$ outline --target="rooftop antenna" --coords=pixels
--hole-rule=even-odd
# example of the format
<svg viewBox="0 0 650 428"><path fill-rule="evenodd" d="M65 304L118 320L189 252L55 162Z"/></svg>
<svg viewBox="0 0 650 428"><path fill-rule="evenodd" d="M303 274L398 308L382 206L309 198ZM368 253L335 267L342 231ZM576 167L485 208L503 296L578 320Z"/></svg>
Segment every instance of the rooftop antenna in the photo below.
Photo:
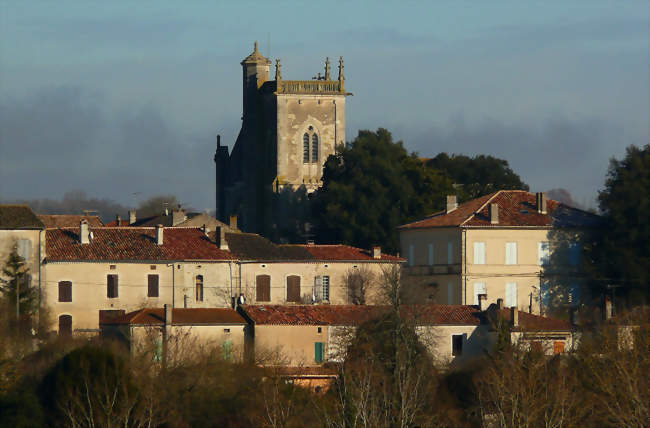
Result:
<svg viewBox="0 0 650 428"><path fill-rule="evenodd" d="M271 53L271 51L270 32L267 32L267 58L271 58L270 51Z"/></svg>

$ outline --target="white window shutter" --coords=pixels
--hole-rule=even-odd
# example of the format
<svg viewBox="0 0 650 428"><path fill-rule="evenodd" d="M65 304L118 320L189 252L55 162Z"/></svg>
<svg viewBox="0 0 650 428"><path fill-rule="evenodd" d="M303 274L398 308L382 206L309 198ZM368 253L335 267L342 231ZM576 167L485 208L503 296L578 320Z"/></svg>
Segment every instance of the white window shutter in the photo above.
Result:
<svg viewBox="0 0 650 428"><path fill-rule="evenodd" d="M517 263L517 243L515 242L510 242L506 243L506 264L509 265L516 265Z"/></svg>
<svg viewBox="0 0 650 428"><path fill-rule="evenodd" d="M428 263L431 267L434 263L434 247L432 243L431 243L429 244L428 245Z"/></svg>
<svg viewBox="0 0 650 428"><path fill-rule="evenodd" d="M318 301L322 300L322 277L317 275L314 279L314 300Z"/></svg>
<svg viewBox="0 0 650 428"><path fill-rule="evenodd" d="M485 258L486 258L485 249L486 247L484 242L475 242L474 245L474 264L484 264L486 263Z"/></svg>
<svg viewBox="0 0 650 428"><path fill-rule="evenodd" d="M31 251L31 241L27 239L20 239L17 243L17 252L19 256L23 258L26 262L28 262L30 257Z"/></svg>
<svg viewBox="0 0 650 428"><path fill-rule="evenodd" d="M543 241L538 243L538 264L541 266L548 265L550 260L550 249L549 242L547 241Z"/></svg>
<svg viewBox="0 0 650 428"><path fill-rule="evenodd" d="M506 294L505 298L506 302L505 303L506 307L516 307L517 305L517 283L513 282L508 282L510 283L506 283Z"/></svg>

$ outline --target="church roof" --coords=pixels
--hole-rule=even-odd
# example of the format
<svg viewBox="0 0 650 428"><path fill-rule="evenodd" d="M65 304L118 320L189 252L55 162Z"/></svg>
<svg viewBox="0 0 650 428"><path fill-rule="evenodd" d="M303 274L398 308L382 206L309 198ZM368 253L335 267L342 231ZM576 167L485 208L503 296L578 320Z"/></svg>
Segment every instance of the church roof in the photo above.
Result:
<svg viewBox="0 0 650 428"><path fill-rule="evenodd" d="M243 63L260 62L266 62L267 64L271 64L271 61L260 53L258 49L258 45L257 40L254 45L254 51L242 61L242 65Z"/></svg>

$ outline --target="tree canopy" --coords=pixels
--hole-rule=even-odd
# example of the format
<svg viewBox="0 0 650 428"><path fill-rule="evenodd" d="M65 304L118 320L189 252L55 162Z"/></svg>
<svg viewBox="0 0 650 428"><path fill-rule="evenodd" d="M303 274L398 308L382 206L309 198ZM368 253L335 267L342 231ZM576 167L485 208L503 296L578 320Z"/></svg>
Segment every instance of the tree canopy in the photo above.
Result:
<svg viewBox="0 0 650 428"><path fill-rule="evenodd" d="M324 166L323 186L314 196L312 209L317 241L325 243L345 243L363 248L378 244L393 252L399 249L399 236L396 228L400 225L442 209L446 195L454 193L452 182L434 169L425 167L415 154L410 154L405 150L401 141L394 142L391 133L380 127L376 132L366 130L360 131L356 139L347 147L340 147L335 155L329 157Z"/></svg>
<svg viewBox="0 0 650 428"><path fill-rule="evenodd" d="M648 302L649 293L648 286L650 277L650 144L640 148L633 145L627 148L625 158L621 160L611 158L604 190L599 193L599 206L605 220L606 225L595 249L596 266L601 276L600 286L604 288L609 284L621 288L621 294L638 303Z"/></svg>
<svg viewBox="0 0 650 428"><path fill-rule="evenodd" d="M158 195L149 198L146 200L140 203L137 209L137 214L138 218L142 218L152 216L156 216L164 214L166 208L170 211L177 209L180 205L176 196L172 195Z"/></svg>
<svg viewBox="0 0 650 428"><path fill-rule="evenodd" d="M449 155L443 152L433 158L426 161L426 166L440 172L458 186L458 196L461 201L469 200L500 190L529 190L529 186L523 182L519 176L510 167L507 160L501 159L488 155L478 155L473 157L455 154Z"/></svg>

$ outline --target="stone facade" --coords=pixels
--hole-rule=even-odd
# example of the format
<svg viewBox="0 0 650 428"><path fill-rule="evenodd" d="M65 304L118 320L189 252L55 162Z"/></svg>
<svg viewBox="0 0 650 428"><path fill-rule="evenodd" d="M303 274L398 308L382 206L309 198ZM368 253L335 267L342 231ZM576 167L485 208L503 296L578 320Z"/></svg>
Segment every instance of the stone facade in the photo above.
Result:
<svg viewBox="0 0 650 428"><path fill-rule="evenodd" d="M283 80L280 61L276 60L274 81L270 79L271 62L259 52L256 42L254 52L241 62L243 70L243 104L242 127L231 153L217 138L216 165L216 208L217 218L224 221L232 214L239 214L243 230L268 234L270 228L283 216L282 212L292 193L302 189L308 194L320 187L323 166L328 156L334 153L337 145L345 144L345 97L352 94L345 92L343 65L343 59L339 59L339 72L337 80L332 80L329 59L326 60L325 76L319 75L313 80Z"/></svg>

